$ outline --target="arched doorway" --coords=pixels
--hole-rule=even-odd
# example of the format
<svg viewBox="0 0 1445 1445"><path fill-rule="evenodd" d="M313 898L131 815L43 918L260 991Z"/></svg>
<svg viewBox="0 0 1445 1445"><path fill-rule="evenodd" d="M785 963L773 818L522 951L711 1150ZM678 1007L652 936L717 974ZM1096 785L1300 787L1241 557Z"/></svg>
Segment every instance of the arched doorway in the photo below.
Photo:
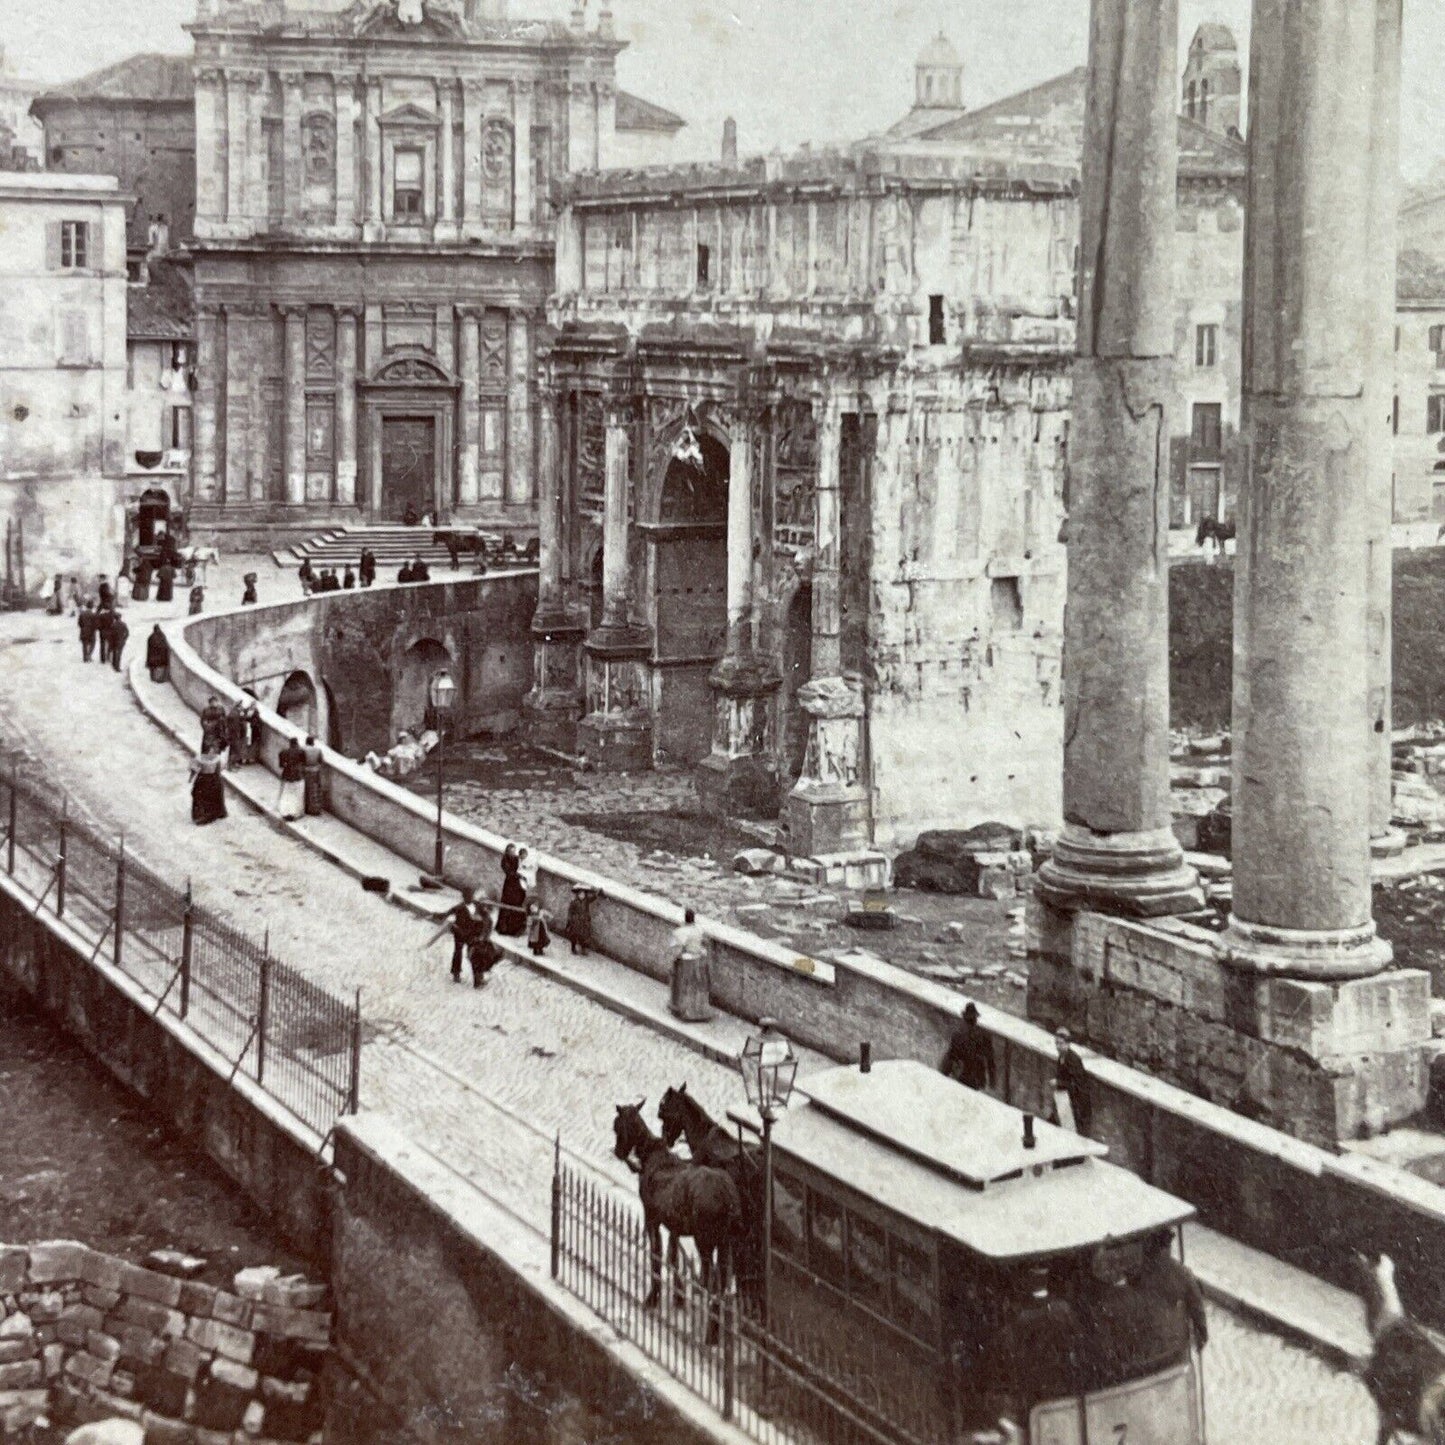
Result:
<svg viewBox="0 0 1445 1445"><path fill-rule="evenodd" d="M780 753L779 766L785 788L790 789L802 773L809 735L809 717L797 703L798 690L810 680L812 665L812 593L810 584L804 583L798 587L791 600L786 614L782 643L782 685L779 698L780 712L778 731Z"/></svg>
<svg viewBox="0 0 1445 1445"><path fill-rule="evenodd" d="M447 514L455 503L456 479L453 461L458 384L431 353L413 345L390 350L360 389L367 442L365 496L370 514L377 519L400 520L410 513L416 517Z"/></svg>
<svg viewBox="0 0 1445 1445"><path fill-rule="evenodd" d="M653 618L656 668L659 680L657 749L670 762L689 764L708 756L711 746L714 704L709 675L724 651L726 635L727 518L730 458L727 446L705 429L698 436L700 459L669 458L659 495L656 523L649 529L653 540Z"/></svg>
<svg viewBox="0 0 1445 1445"><path fill-rule="evenodd" d="M298 670L290 674L283 685L276 704L276 712L291 725L309 735L317 735L319 715L317 690L308 672Z"/></svg>
<svg viewBox="0 0 1445 1445"><path fill-rule="evenodd" d="M396 676L393 696L392 731L394 736L404 729L416 734L432 724L429 693L431 681L439 671L449 670L459 685L460 681L452 655L443 643L436 639L428 637L414 641L405 652Z"/></svg>

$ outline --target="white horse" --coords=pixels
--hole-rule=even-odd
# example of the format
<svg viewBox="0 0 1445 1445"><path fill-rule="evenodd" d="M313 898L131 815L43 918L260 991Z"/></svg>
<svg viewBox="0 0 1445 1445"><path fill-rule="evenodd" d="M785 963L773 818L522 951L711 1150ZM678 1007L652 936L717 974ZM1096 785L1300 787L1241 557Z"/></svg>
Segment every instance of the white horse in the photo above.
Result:
<svg viewBox="0 0 1445 1445"><path fill-rule="evenodd" d="M108 1419L84 1425L70 1432L65 1439L65 1445L144 1445L145 1431L140 1423L118 1417Z"/></svg>
<svg viewBox="0 0 1445 1445"><path fill-rule="evenodd" d="M1445 1353L1405 1312L1395 1281L1395 1265L1390 1257L1382 1254L1373 1264L1358 1254L1356 1260L1368 1328L1375 1345L1362 1377L1377 1406L1380 1421L1377 1445L1385 1445L1398 1435L1419 1439L1429 1445L1445 1445Z"/></svg>

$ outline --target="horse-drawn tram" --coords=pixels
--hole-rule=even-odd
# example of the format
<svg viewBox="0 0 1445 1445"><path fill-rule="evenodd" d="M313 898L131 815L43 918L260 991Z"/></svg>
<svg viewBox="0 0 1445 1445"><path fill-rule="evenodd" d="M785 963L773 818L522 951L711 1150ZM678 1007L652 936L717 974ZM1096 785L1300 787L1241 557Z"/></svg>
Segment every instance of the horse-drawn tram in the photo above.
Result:
<svg viewBox="0 0 1445 1445"><path fill-rule="evenodd" d="M1199 1311L1197 1288L1172 1253L1179 1226L1194 1213L1191 1206L1105 1161L1106 1146L1028 1116L911 1060L823 1071L799 1084L800 1101L778 1121L772 1136L771 1221L767 1263L769 1327L802 1358L828 1359L833 1378L891 1377L926 1395L940 1441L971 1442L1010 1439L1041 1445L1190 1445L1203 1441L1202 1393L1192 1345L1191 1314Z"/></svg>

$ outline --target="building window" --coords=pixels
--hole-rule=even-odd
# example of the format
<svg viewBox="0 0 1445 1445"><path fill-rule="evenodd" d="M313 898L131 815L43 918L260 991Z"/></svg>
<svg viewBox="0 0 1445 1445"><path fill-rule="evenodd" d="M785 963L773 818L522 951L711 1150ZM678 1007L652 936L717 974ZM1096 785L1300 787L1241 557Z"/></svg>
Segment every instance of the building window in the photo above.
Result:
<svg viewBox="0 0 1445 1445"><path fill-rule="evenodd" d="M943 345L946 340L946 332L944 306L944 297L939 294L929 296L929 345Z"/></svg>
<svg viewBox="0 0 1445 1445"><path fill-rule="evenodd" d="M396 220L422 220L424 212L423 202L424 152L419 148L399 148L393 152L393 214Z"/></svg>
<svg viewBox="0 0 1445 1445"><path fill-rule="evenodd" d="M169 450L188 451L191 446L191 421L192 415L190 407L171 407L169 411L167 433Z"/></svg>
<svg viewBox="0 0 1445 1445"><path fill-rule="evenodd" d="M1207 125L1209 116L1210 83L1206 80L1201 80L1199 84L1199 94L1197 120L1202 125Z"/></svg>
<svg viewBox="0 0 1445 1445"><path fill-rule="evenodd" d="M1217 325L1210 324L1196 326L1195 366L1199 368L1213 368L1217 362Z"/></svg>
<svg viewBox="0 0 1445 1445"><path fill-rule="evenodd" d="M85 269L89 264L89 223L81 221L61 221L60 226L60 253L59 264L62 269Z"/></svg>
<svg viewBox="0 0 1445 1445"><path fill-rule="evenodd" d="M1017 632L1023 628L1024 617L1019 578L1014 576L992 578L990 586L991 612L995 631Z"/></svg>
<svg viewBox="0 0 1445 1445"><path fill-rule="evenodd" d="M1220 403L1195 403L1192 409L1191 441L1195 452L1217 456L1222 449L1222 408Z"/></svg>
<svg viewBox="0 0 1445 1445"><path fill-rule="evenodd" d="M1429 328L1428 338L1429 348L1435 357L1435 364L1437 368L1445 368L1445 326L1436 325Z"/></svg>
<svg viewBox="0 0 1445 1445"><path fill-rule="evenodd" d="M710 285L710 249L708 245L701 244L697 245L697 262L696 279L698 289L708 289Z"/></svg>
<svg viewBox="0 0 1445 1445"><path fill-rule="evenodd" d="M1427 398L1427 422L1426 429L1429 434L1437 434L1445 432L1445 393L1434 393Z"/></svg>

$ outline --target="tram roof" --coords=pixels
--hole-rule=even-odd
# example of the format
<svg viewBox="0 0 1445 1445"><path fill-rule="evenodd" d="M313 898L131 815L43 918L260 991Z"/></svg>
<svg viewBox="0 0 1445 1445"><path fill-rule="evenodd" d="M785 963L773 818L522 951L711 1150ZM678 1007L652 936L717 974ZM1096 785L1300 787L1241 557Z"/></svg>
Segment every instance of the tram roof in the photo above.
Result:
<svg viewBox="0 0 1445 1445"><path fill-rule="evenodd" d="M1018 1260L1066 1252L1171 1226L1193 1215L1193 1207L1104 1160L1106 1145L1036 1120L1034 1149L1024 1149L1021 1111L948 1079L915 1060L876 1063L869 1073L842 1067L811 1076L798 1087L809 1099L777 1122L773 1139L778 1149L917 1224L982 1255L1001 1260Z"/></svg>

